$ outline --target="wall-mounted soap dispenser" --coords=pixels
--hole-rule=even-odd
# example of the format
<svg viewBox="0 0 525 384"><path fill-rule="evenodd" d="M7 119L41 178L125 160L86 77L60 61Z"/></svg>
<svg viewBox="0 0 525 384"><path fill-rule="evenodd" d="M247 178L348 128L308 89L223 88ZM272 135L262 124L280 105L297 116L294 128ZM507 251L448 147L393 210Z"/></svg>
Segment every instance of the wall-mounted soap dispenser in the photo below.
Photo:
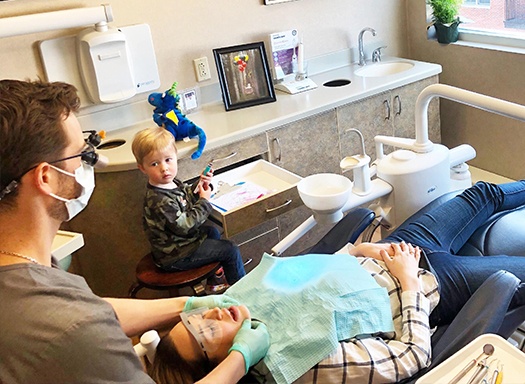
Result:
<svg viewBox="0 0 525 384"><path fill-rule="evenodd" d="M136 95L136 89L132 61L125 34L118 29L108 27L104 21L96 24L95 28L89 28L77 34L77 58L82 81L88 96L94 103L112 103L128 99Z"/></svg>

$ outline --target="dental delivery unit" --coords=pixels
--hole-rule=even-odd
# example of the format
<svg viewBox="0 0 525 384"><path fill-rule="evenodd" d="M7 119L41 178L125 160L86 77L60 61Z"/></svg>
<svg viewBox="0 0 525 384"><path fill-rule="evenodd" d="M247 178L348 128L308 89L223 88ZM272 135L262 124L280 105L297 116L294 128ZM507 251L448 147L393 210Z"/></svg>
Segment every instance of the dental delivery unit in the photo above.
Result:
<svg viewBox="0 0 525 384"><path fill-rule="evenodd" d="M444 145L433 143L428 139L428 106L433 97L440 97L490 112L519 120L525 121L525 106L443 84L433 84L424 89L417 98L415 109L415 139L381 136L375 136L376 159L370 166L370 157L365 154L363 137L357 129L348 129L359 135L361 140L361 154L345 157L340 164L343 173L349 170L353 170L353 183L343 175L333 174L314 174L303 179L296 185L304 204L313 211L312 215L270 250L275 255L280 255L302 236L318 223L335 223L343 217L343 212L367 203L381 221L383 237L424 206L447 192L464 189L471 185L471 175L465 162L475 158L476 152L472 146L465 144L449 149ZM385 156L384 145L394 146L396 150Z"/></svg>

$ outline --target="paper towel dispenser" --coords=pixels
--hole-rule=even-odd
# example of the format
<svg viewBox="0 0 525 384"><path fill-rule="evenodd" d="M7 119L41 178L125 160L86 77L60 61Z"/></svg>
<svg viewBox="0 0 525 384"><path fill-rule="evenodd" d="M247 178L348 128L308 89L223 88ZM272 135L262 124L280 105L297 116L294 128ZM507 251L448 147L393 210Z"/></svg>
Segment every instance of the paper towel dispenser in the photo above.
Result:
<svg viewBox="0 0 525 384"><path fill-rule="evenodd" d="M40 42L39 46L47 81L63 81L76 86L83 106L88 106L92 104L106 104L128 99L136 94L150 92L160 87L160 81L154 48L150 28L146 23L109 29L105 32L91 28L81 31L79 35L61 37Z"/></svg>
<svg viewBox="0 0 525 384"><path fill-rule="evenodd" d="M116 28L108 28L107 25L98 23L95 27L86 29L77 35L77 57L82 81L86 91L91 100L96 103L112 103L132 98L136 93L135 80L133 74L133 65L129 51L126 35Z"/></svg>

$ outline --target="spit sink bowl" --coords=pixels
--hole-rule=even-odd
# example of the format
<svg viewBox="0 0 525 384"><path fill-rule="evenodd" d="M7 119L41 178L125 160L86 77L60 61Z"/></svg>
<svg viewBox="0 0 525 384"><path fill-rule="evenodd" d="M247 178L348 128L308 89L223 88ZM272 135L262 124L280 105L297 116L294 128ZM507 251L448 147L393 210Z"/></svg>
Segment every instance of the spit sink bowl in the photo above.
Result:
<svg viewBox="0 0 525 384"><path fill-rule="evenodd" d="M347 178L339 174L323 173L319 173L303 178L297 185L299 194L304 204L314 212L323 213L333 213L342 209L345 204L349 199L353 183Z"/></svg>

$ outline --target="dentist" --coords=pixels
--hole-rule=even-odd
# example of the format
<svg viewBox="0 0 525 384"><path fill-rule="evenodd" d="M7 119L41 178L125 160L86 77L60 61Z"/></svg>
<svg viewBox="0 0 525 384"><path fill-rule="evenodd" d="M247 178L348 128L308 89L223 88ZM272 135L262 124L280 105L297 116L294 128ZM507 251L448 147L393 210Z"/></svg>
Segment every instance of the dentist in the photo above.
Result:
<svg viewBox="0 0 525 384"><path fill-rule="evenodd" d="M79 100L74 86L62 83L27 82L14 80L0 80L0 319L2 333L0 340L0 383L152 383L134 352L129 338L151 329L171 326L178 322L182 311L214 302L220 306L230 306L216 297L192 298L184 297L154 300L101 298L93 294L82 277L58 269L51 256L52 242L62 222L70 220L85 207L95 186L93 168L101 164L93 146L85 141L80 125L74 114L79 109ZM235 383L245 374L245 362L255 363L265 355L269 345L268 334L263 326L256 329L245 328L237 334L236 341L239 347L228 355L227 359L199 383Z"/></svg>

